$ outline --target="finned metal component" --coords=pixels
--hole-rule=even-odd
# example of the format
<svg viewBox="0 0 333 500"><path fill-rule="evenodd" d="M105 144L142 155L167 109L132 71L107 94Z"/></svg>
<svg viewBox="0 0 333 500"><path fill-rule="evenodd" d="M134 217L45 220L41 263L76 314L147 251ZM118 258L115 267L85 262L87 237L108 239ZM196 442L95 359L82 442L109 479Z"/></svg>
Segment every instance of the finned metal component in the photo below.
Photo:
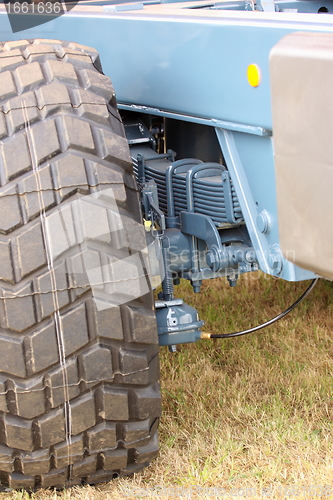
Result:
<svg viewBox="0 0 333 500"><path fill-rule="evenodd" d="M170 150L165 154L159 154L151 155L152 151L150 147L146 147L146 151L141 149L146 154L138 153L136 157L136 161L133 167L134 172L140 182L147 180L153 179L157 181L150 173L158 165L163 168L169 166L171 161L172 163L175 159L175 152ZM132 153L136 149L131 148Z"/></svg>
<svg viewBox="0 0 333 500"><path fill-rule="evenodd" d="M174 291L173 285L179 283L179 277L190 280L195 293L199 293L203 279L211 279L218 276L227 276L253 271L258 269L256 253L252 247L244 224L243 217L231 178L225 166L218 163L204 163L198 159L188 158L175 161L175 153L170 150L165 154L154 154L148 143L150 133L142 123L135 123L128 136L132 138L131 152L134 172L141 189L143 207L146 220L150 220L161 242L164 271L161 298L172 301ZM137 142L144 139L146 144Z"/></svg>
<svg viewBox="0 0 333 500"><path fill-rule="evenodd" d="M175 153L170 150L166 155L151 155L152 151L149 147L144 145L140 148L136 143L131 149L134 172L139 182L154 180L157 186L160 209L170 218L177 217L184 211L193 212L204 215L209 216L217 228L237 226L243 223L243 216L237 196L230 176L225 166L217 163L204 163L199 160L191 158L175 161Z"/></svg>

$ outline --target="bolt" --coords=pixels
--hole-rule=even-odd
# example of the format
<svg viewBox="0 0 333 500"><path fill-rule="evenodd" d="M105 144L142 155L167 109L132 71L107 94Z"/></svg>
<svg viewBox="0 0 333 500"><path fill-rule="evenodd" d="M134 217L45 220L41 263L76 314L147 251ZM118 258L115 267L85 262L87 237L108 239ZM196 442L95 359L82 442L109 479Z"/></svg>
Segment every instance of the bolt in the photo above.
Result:
<svg viewBox="0 0 333 500"><path fill-rule="evenodd" d="M216 261L214 253L212 251L208 251L206 257L206 261L208 265L208 266L212 268Z"/></svg>
<svg viewBox="0 0 333 500"><path fill-rule="evenodd" d="M229 277L227 278L229 283L230 287L235 287L237 284L237 279L239 278L235 277Z"/></svg>
<svg viewBox="0 0 333 500"><path fill-rule="evenodd" d="M195 293L199 293L201 289L202 281L203 280L198 279L190 281L193 288L193 292Z"/></svg>
<svg viewBox="0 0 333 500"><path fill-rule="evenodd" d="M245 256L245 261L251 263L253 263L257 261L255 252L253 249L251 250L246 251Z"/></svg>
<svg viewBox="0 0 333 500"><path fill-rule="evenodd" d="M272 269L277 269L279 265L280 261L279 257L275 254L270 254L268 259L269 265Z"/></svg>
<svg viewBox="0 0 333 500"><path fill-rule="evenodd" d="M266 234L270 232L271 226L271 219L269 214L265 209L258 214L256 221L258 229L261 233Z"/></svg>

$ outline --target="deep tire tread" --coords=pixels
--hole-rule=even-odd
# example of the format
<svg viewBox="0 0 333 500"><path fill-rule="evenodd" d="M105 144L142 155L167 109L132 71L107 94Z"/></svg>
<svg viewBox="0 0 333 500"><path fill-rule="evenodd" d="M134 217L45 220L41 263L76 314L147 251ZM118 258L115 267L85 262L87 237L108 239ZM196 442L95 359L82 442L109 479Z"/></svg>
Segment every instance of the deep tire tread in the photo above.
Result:
<svg viewBox="0 0 333 500"><path fill-rule="evenodd" d="M74 264L79 253L77 240L56 257L53 272L56 288L51 287L40 216L44 210L50 218L79 198L109 187L113 189L124 228L107 242L97 239L90 242L89 248L107 262L109 253L120 258L128 252L128 239L133 227L140 219L140 210L127 145L110 80L102 74L98 53L94 50L69 42L38 40L0 43L0 81L2 92L0 99L0 275L0 349L2 353L0 372L0 478L3 488L34 490L40 487L61 487L102 481L139 470L153 459L158 449L156 426L161 410L159 386L158 347L155 318L151 293L120 306L99 311L86 276L77 277ZM61 342L56 333L55 313L65 334ZM64 357L66 383L60 363L60 351ZM76 233L80 226L74 218ZM51 302L55 292L58 303Z"/></svg>

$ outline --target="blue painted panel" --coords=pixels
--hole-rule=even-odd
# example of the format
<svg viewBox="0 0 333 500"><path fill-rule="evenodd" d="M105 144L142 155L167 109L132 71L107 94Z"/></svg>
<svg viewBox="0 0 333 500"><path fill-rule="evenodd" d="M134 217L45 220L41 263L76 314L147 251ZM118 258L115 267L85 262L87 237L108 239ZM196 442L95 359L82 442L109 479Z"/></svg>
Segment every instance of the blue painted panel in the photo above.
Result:
<svg viewBox="0 0 333 500"><path fill-rule="evenodd" d="M104 12L102 7L72 9L70 13L39 27L12 35L5 10L0 8L0 31L2 40L40 37L70 40L95 47L100 52L105 73L113 80L118 99L125 103L154 107L165 110L211 120L221 120L271 129L271 119L268 62L269 52L279 39L290 32L303 30L333 32L333 19L329 15L210 11L190 11L182 15L174 9L171 14L153 14L146 11L119 13ZM267 272L274 273L269 266L269 255L278 244L277 219L273 155L271 138L236 132L224 132L220 130L218 134L236 189L254 246L261 255L261 268ZM246 81L246 68L251 63L259 64L262 72L262 84L257 88L251 88ZM289 280L309 278L311 274L285 263L280 276ZM263 234L257 230L256 217L264 209L271 216L271 233Z"/></svg>
<svg viewBox="0 0 333 500"><path fill-rule="evenodd" d="M244 12L209 11L187 10L183 15L174 10L172 15L149 14L149 10L120 13L104 12L102 7L73 8L72 12L35 29L11 35L6 14L0 14L0 30L2 38L16 39L26 37L44 36L76 41L97 48L101 54L104 70L113 81L119 100L197 116L225 120L271 128L268 59L270 49L283 35L296 30L326 31L333 32L333 19L327 15ZM262 71L262 84L257 88L251 88L247 82L246 75L247 66L252 63L258 64Z"/></svg>

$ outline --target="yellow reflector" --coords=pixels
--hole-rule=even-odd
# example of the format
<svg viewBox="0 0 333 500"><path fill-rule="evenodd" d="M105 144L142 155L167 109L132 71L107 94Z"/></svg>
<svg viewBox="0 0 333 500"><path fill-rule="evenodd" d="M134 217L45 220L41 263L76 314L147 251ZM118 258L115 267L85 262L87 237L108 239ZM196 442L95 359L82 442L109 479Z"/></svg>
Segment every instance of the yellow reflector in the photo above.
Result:
<svg viewBox="0 0 333 500"><path fill-rule="evenodd" d="M261 82L261 71L259 66L255 64L252 64L248 66L247 71L247 77L249 84L253 87L258 87Z"/></svg>

